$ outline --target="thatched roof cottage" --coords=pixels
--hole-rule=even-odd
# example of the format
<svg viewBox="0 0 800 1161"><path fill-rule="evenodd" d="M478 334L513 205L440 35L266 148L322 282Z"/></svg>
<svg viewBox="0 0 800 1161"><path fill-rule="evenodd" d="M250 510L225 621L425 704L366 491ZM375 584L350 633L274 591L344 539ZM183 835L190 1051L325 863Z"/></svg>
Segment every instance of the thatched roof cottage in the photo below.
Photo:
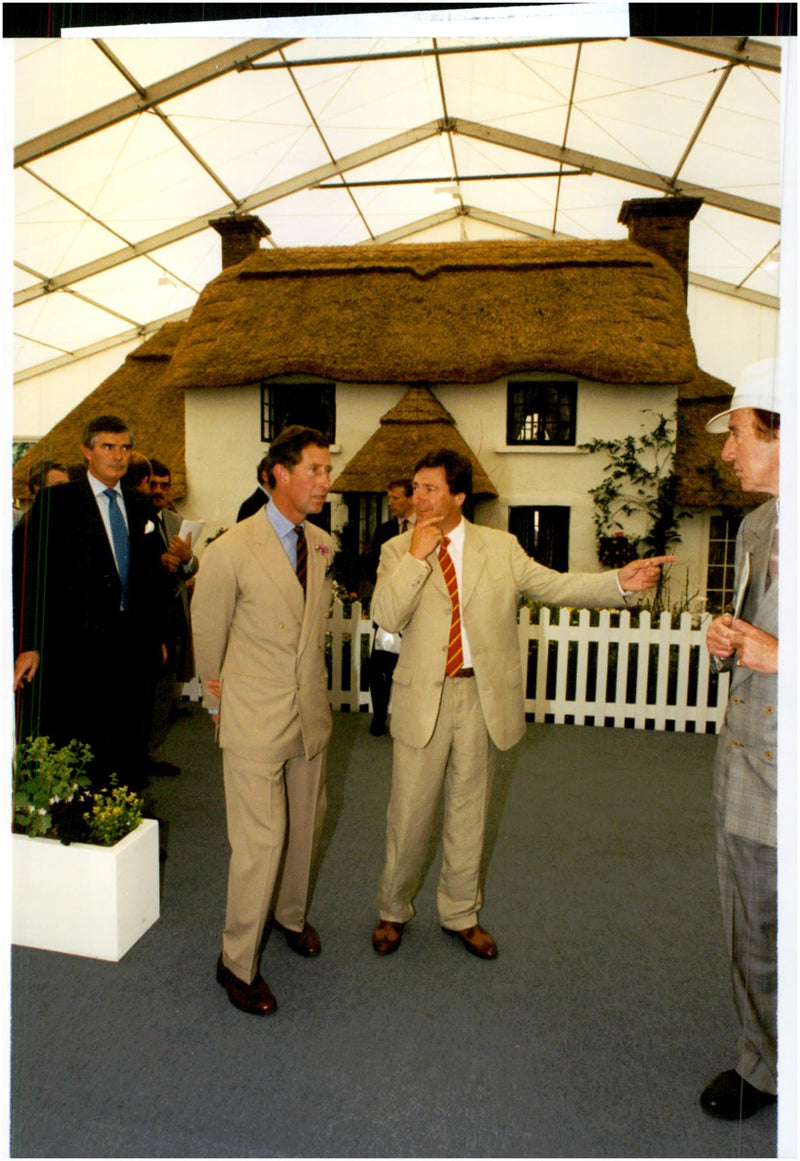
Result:
<svg viewBox="0 0 800 1161"><path fill-rule="evenodd" d="M622 207L629 240L588 242L496 241L261 250L262 225L254 218L250 254L228 267L203 290L188 322L147 343L52 433L54 449L89 411L116 410L131 417L139 446L171 461L182 492L184 462L177 446L164 447L165 417L173 434L185 434L187 511L215 527L232 523L239 501L252 490L263 447L286 421L308 422L331 429L335 464L334 490L343 496L333 524L348 522L355 544L363 544L380 513L378 498L391 477L410 473L422 445L457 444L472 457L479 496L477 519L503 526L529 508L559 523L568 567L597 568L588 489L600 480L601 465L578 446L595 437L612 438L642 429L647 411L672 414L677 403L679 419L678 466L683 504L699 507L742 501L735 478L719 462L719 443L703 433L705 418L724 407L731 388L698 368L687 317L685 275L689 223L699 203L692 199L639 199ZM547 386L570 434L552 435L561 419L533 414L526 393ZM247 239L247 221L230 219L239 248ZM215 224L225 239L226 219Z"/></svg>

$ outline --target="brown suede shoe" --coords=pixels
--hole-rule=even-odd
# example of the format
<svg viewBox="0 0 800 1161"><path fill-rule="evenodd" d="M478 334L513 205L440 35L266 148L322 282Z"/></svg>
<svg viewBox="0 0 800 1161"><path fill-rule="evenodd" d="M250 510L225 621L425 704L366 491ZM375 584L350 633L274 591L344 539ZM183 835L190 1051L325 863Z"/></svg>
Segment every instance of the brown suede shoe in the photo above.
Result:
<svg viewBox="0 0 800 1161"><path fill-rule="evenodd" d="M247 984L224 966L221 954L217 962L216 973L217 982L226 989L230 1002L239 1009L249 1013L265 1016L277 1011L277 1003L268 986L259 973L251 983Z"/></svg>
<svg viewBox="0 0 800 1161"><path fill-rule="evenodd" d="M321 954L321 942L318 934L314 927L306 921L301 932L298 932L284 927L277 920L273 919L273 926L284 933L288 947L299 955L306 957L315 957Z"/></svg>
<svg viewBox="0 0 800 1161"><path fill-rule="evenodd" d="M458 938L470 953L480 958L489 960L497 958L498 948L492 936L478 924L465 929L458 931L442 927L442 930L449 934Z"/></svg>
<svg viewBox="0 0 800 1161"><path fill-rule="evenodd" d="M372 945L376 953L383 956L391 954L399 948L405 924L381 919L376 926L372 938Z"/></svg>

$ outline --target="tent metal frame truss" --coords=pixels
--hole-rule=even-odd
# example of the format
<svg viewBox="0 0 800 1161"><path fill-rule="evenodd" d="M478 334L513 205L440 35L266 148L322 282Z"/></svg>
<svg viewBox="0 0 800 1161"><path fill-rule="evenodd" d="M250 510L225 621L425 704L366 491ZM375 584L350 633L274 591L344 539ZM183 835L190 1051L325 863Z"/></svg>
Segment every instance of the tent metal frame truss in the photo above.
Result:
<svg viewBox="0 0 800 1161"><path fill-rule="evenodd" d="M777 309L780 208L781 45L778 39L716 36L612 40L502 41L253 39L239 42L102 40L16 41L18 126L16 214L15 381L19 382L157 330L164 322L187 317L203 285L219 272L219 240L209 221L273 208L268 245L332 245L491 237L558 239L626 236L616 217L624 198L685 195L704 199L692 232L690 283ZM64 88L75 74L85 77L77 96ZM186 67L168 71L172 57L193 58ZM80 110L60 121L71 102Z"/></svg>

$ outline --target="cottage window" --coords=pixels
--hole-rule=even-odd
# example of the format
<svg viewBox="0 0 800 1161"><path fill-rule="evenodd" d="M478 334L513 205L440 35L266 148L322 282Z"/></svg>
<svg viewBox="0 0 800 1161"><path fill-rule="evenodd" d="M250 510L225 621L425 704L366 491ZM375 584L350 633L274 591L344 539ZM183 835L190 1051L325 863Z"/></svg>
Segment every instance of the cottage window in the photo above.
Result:
<svg viewBox="0 0 800 1161"><path fill-rule="evenodd" d="M539 563L560 571L568 570L570 509L566 506L511 506L509 510L508 528L517 538L525 552Z"/></svg>
<svg viewBox="0 0 800 1161"><path fill-rule="evenodd" d="M565 446L575 445L577 381L516 381L508 384L507 405L507 444L512 445L538 445Z"/></svg>
<svg viewBox="0 0 800 1161"><path fill-rule="evenodd" d="M710 526L708 568L706 582L706 607L709 612L719 614L729 609L734 600L735 547L736 536L741 519L739 514L724 514L711 517Z"/></svg>
<svg viewBox="0 0 800 1161"><path fill-rule="evenodd" d="M297 424L318 429L333 443L335 439L335 385L316 382L270 383L261 384L261 442L272 442L286 426Z"/></svg>

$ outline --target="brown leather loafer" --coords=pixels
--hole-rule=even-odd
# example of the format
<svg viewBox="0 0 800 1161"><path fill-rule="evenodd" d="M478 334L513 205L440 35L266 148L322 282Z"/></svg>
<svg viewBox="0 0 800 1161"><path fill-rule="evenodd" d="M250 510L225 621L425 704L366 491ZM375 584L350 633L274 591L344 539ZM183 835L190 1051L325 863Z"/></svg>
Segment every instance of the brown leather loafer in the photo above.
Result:
<svg viewBox="0 0 800 1161"><path fill-rule="evenodd" d="M315 957L321 954L321 942L318 934L314 927L306 921L301 932L297 932L284 927L278 921L273 919L273 926L284 933L288 947L299 955L306 957Z"/></svg>
<svg viewBox="0 0 800 1161"><path fill-rule="evenodd" d="M458 938L470 953L480 958L489 960L497 958L498 948L492 936L478 924L465 929L457 931L443 927L442 930Z"/></svg>
<svg viewBox="0 0 800 1161"><path fill-rule="evenodd" d="M372 945L376 953L383 956L391 954L399 948L405 924L381 919L376 926L372 938Z"/></svg>
<svg viewBox="0 0 800 1161"><path fill-rule="evenodd" d="M236 1007L251 1014L266 1016L276 1011L277 1003L267 984L258 973L250 985L246 983L225 967L221 955L217 961L216 974L217 982L226 989L230 1002Z"/></svg>

